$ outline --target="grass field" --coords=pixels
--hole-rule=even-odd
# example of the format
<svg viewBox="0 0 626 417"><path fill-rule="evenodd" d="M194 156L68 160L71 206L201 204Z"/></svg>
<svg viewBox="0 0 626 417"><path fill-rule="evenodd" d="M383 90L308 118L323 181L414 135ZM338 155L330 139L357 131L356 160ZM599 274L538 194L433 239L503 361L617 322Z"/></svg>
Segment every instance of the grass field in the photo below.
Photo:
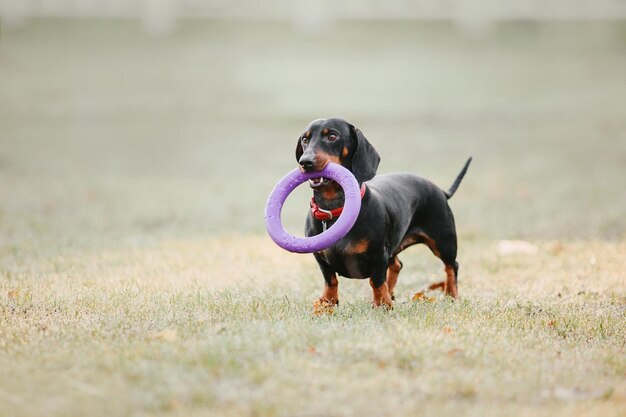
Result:
<svg viewBox="0 0 626 417"><path fill-rule="evenodd" d="M30 260L27 270L4 278L0 330L2 415L258 415L262 416L375 415L580 415L621 416L626 408L626 374L623 257L626 245L597 242L577 243L542 243L540 254L498 257L493 246L469 241L463 252L462 301L409 302L411 294L441 275L440 267L421 251L412 251L421 262L411 261L401 277L394 311L372 310L368 285L360 281L341 281L342 304L331 317L313 317L310 302L320 294L320 278L310 257L287 254L266 243L264 237L232 237L178 241L147 247L86 253L74 252L47 259Z"/></svg>
<svg viewBox="0 0 626 417"><path fill-rule="evenodd" d="M37 21L21 29L0 32L0 416L322 416L506 415L535 416L621 416L626 414L626 181L626 45L623 26L602 24L505 25L484 39L466 39L446 24L344 23L317 37L306 37L282 23L187 21L172 36L152 38L141 33L133 21ZM295 140L310 119L340 114L359 125L384 158L379 172L406 171L421 173L447 188L469 154L475 161L452 203L459 232L460 300L411 301L411 295L443 276L442 265L424 248L412 248L405 253L393 311L371 309L369 284L358 280L340 280L341 304L331 316L314 317L311 303L321 293L322 280L312 257L282 252L264 235L263 206L268 193L281 174L294 167ZM310 191L302 189L291 199L283 216L293 233L301 231ZM503 255L497 250L500 239L526 239L537 247L536 253Z"/></svg>

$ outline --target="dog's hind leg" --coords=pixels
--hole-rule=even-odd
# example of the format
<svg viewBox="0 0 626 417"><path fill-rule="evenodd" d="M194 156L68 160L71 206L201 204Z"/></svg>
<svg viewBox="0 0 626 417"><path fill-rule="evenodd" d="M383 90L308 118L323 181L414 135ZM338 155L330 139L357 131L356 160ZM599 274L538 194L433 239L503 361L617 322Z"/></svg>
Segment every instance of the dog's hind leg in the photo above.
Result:
<svg viewBox="0 0 626 417"><path fill-rule="evenodd" d="M402 262L398 258L397 256L393 256L390 260L388 265L386 279L388 287L388 290L392 300L395 300L394 289L397 282L398 276L403 266Z"/></svg>
<svg viewBox="0 0 626 417"><path fill-rule="evenodd" d="M456 264L456 269L454 266L446 265L444 269L446 273L446 280L442 281L432 284L428 286L428 290L432 290L441 289L445 294L450 296L454 298L458 298L457 278L458 264L454 263Z"/></svg>
<svg viewBox="0 0 626 417"><path fill-rule="evenodd" d="M458 298L457 278L458 268L458 263L454 261L454 265L447 265L447 263L445 267L446 277L445 284L443 290L446 294L454 298Z"/></svg>
<svg viewBox="0 0 626 417"><path fill-rule="evenodd" d="M458 299L457 277L458 275L458 264L456 260L457 249L456 236L452 236L447 239L439 239L438 241L425 233L421 233L424 242L437 257L441 259L445 266L446 280L432 284L427 288L430 290L441 289L445 294Z"/></svg>

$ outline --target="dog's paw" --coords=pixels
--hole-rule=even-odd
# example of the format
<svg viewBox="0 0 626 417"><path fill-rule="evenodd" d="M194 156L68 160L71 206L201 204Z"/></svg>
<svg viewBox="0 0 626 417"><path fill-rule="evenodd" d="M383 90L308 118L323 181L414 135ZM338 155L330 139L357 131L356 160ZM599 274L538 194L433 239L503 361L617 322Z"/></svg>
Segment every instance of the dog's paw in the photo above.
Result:
<svg viewBox="0 0 626 417"><path fill-rule="evenodd" d="M387 299L389 300L381 300L373 301L372 304L372 308L382 308L386 310L392 310L393 308L393 303L391 299Z"/></svg>

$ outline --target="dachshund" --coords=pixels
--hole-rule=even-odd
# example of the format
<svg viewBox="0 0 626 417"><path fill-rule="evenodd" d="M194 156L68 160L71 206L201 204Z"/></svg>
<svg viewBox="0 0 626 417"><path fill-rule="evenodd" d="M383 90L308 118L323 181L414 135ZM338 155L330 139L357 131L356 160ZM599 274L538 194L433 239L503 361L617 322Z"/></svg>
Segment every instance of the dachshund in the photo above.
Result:
<svg viewBox="0 0 626 417"><path fill-rule="evenodd" d="M316 305L335 306L339 303L337 274L348 278L369 279L373 294L373 306L393 307L394 288L403 265L398 258L398 253L415 244L424 244L444 263L446 279L439 283L431 285L429 289L441 288L448 296L458 298L457 282L459 266L457 262L457 241L454 217L447 201L453 196L465 174L471 161L470 157L449 190L445 191L427 180L416 175L404 173L376 175L380 159L378 152L359 129L341 118L313 120L298 140L295 154L300 170L307 173L321 171L330 161L339 164L351 171L361 187L362 202L360 212L354 225L347 235L327 249L314 253L325 282L324 290ZM307 237L317 235L333 225L340 215L344 202L343 189L334 181L321 177L308 180L314 194L311 203L311 211L306 220L305 233Z"/></svg>

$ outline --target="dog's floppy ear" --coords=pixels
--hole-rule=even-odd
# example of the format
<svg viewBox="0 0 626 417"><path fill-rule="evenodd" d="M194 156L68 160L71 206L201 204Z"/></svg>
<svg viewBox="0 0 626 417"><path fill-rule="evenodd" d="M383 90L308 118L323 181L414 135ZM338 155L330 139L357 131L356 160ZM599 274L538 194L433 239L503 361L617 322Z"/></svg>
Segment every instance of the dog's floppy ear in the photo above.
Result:
<svg viewBox="0 0 626 417"><path fill-rule="evenodd" d="M352 168L351 170L360 184L373 178L376 174L377 169L380 162L380 156L376 150L359 129L351 125L350 126L351 132L356 149L353 151L352 160Z"/></svg>
<svg viewBox="0 0 626 417"><path fill-rule="evenodd" d="M299 137L297 142L295 154L296 160L298 163L303 153L303 148L301 142L301 137Z"/></svg>

